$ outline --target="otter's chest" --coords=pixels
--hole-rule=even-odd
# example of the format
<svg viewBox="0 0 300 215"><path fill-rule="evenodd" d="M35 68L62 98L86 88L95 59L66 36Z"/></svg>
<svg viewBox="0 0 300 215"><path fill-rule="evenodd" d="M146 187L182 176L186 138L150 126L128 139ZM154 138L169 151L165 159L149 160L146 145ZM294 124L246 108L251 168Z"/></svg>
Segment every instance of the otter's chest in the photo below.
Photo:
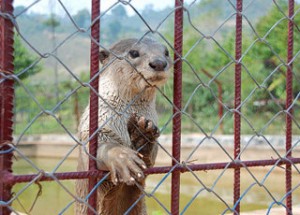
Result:
<svg viewBox="0 0 300 215"><path fill-rule="evenodd" d="M142 103L144 102L135 103L125 102L116 98L112 98L114 99L105 104L101 101L99 108L99 126L103 126L110 129L114 133L121 139L123 143L129 146L131 143L128 131L127 125L129 117L134 113L144 117L152 121L157 125L157 115L154 103Z"/></svg>

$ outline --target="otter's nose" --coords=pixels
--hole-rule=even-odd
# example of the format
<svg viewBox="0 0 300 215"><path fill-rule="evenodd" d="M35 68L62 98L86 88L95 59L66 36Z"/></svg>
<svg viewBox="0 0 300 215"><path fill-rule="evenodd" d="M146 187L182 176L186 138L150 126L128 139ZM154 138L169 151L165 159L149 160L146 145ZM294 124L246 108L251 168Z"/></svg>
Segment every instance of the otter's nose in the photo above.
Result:
<svg viewBox="0 0 300 215"><path fill-rule="evenodd" d="M166 69L167 63L166 61L158 60L159 59L155 60L149 63L149 66L155 70L156 71L164 71L165 67Z"/></svg>

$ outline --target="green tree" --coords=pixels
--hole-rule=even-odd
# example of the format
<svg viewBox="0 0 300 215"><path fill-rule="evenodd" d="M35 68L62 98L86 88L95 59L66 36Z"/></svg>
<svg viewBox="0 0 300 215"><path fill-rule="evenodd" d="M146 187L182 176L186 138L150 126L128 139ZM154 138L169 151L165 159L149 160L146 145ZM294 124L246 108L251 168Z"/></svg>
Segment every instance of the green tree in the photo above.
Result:
<svg viewBox="0 0 300 215"><path fill-rule="evenodd" d="M44 24L49 27L51 28L55 28L59 26L60 24L59 19L54 16L56 15L52 14L51 14L50 18L44 21Z"/></svg>
<svg viewBox="0 0 300 215"><path fill-rule="evenodd" d="M286 1L278 1L279 8L276 6L274 6L267 15L261 18L256 27L257 32L260 38L265 38L265 41L259 42L254 46L253 51L254 54L260 56L261 60L262 67L262 71L269 74L275 70L277 70L270 78L267 82L268 89L276 98L281 99L285 99L285 86L286 72L287 68L283 65L287 62L288 34L288 10ZM300 47L300 37L299 28L300 18L299 14L294 17L294 53L294 57L298 51L299 53ZM295 80L293 88L295 93L299 93L300 89L299 83L300 77L299 73L300 67L299 59L298 61L297 58L293 61L293 68L294 76ZM299 10L299 5L296 5L295 11Z"/></svg>
<svg viewBox="0 0 300 215"><path fill-rule="evenodd" d="M203 33L207 36L212 34L214 38L202 38L201 34L192 28L186 19L184 31L184 36L183 53L185 61L183 63L183 106L187 107L184 111L188 114L205 129L211 130L211 125L217 122L218 103L217 99L219 94L217 90L217 84L214 79L206 75L203 71L210 73L214 78L222 83L223 93L223 104L232 109L234 105L235 47L235 28L228 26L220 28L216 34L213 33L216 27L223 23L224 7L218 7L217 1L202 1L199 5L199 9L206 7L210 7L209 14L207 10L195 15L191 14L193 24ZM276 111L278 111L278 101L284 101L285 95L285 76L287 68L284 65L286 61L287 43L287 33L288 19L281 11L287 14L287 8L286 1L278 1L280 9L272 2L272 8L266 7L255 19L250 21L255 30L249 28L247 22L243 18L242 67L242 101L244 102L242 111L248 119L256 119L251 122L255 128L259 129L267 122L254 116L256 112L260 112L262 107L266 120ZM294 55L300 51L300 38L299 29L300 17L297 13L294 18ZM297 95L300 89L299 64L299 55L294 61L294 91ZM256 10L252 4L243 14L249 18L249 10ZM268 104L261 107L255 107L256 102L261 100ZM243 132L247 132L252 129L244 123ZM206 119L211 122L205 124L201 123ZM228 130L228 126L225 126L225 132L233 132ZM300 7L296 4L295 12ZM158 108L163 102L159 100ZM277 71L274 69L282 64ZM230 120L225 120L225 123L230 122ZM259 40L265 37L265 41ZM261 84L266 88L260 88ZM184 127L188 125L183 122ZM210 3L216 3L215 6Z"/></svg>
<svg viewBox="0 0 300 215"><path fill-rule="evenodd" d="M123 27L125 26L121 23L124 23L128 17L126 11L124 7L120 5L118 5L111 10L111 15L109 15L109 19L107 20L109 25L109 26L106 31L106 32L109 36L108 40L111 42L114 42L119 39L123 36L124 38L124 30L127 30Z"/></svg>
<svg viewBox="0 0 300 215"><path fill-rule="evenodd" d="M91 18L91 16L89 10L85 9L81 9L83 10L79 10L75 16L73 17L75 22L77 23L79 27L86 28L88 28L90 24Z"/></svg>
<svg viewBox="0 0 300 215"><path fill-rule="evenodd" d="M59 20L54 13L51 13L50 16L50 18L45 21L44 24L50 28L51 30L52 37L51 38L53 50L55 50L54 53L54 55L57 55L57 51L56 47L57 43L56 40L56 29L60 24ZM56 97L56 101L58 104L59 100L59 89L58 70L58 64L57 60L54 60L54 77L56 92L55 90Z"/></svg>
<svg viewBox="0 0 300 215"><path fill-rule="evenodd" d="M14 41L14 65L15 73L17 74L21 73L19 76L20 79L24 79L31 75L33 75L41 71L41 66L37 65L34 65L35 60L34 58L23 45L19 37L17 36L15 36Z"/></svg>
<svg viewBox="0 0 300 215"><path fill-rule="evenodd" d="M125 9L122 5L119 5L115 7L111 10L112 16L118 19L128 18L127 17L127 13Z"/></svg>

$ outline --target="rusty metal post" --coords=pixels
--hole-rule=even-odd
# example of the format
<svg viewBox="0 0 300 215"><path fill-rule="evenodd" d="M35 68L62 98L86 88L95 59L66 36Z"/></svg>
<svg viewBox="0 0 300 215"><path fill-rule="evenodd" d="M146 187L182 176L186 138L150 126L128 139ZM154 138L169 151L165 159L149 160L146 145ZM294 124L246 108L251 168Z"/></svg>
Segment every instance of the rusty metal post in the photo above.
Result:
<svg viewBox="0 0 300 215"><path fill-rule="evenodd" d="M293 28L294 22L292 16L293 18L294 12L294 7L295 3L294 0L289 0L289 14L288 29L287 60L287 64L289 65L287 69L286 82L286 112L287 110L286 117L286 146L287 158L291 158L292 157L292 153L291 149L292 145L292 117L293 111L291 107L293 100L293 87L292 89L293 81L293 65L292 61L293 57ZM292 189L292 168L291 164L287 164L286 166L286 170L285 174L286 178L286 193L289 193ZM292 193L291 193L287 196L286 201L286 213L287 215L292 213Z"/></svg>
<svg viewBox="0 0 300 215"><path fill-rule="evenodd" d="M7 79L3 76L6 75L13 74L14 69L13 60L14 60L13 53L14 49L13 48L13 34L14 36L13 27L13 23L8 19L0 15L0 81L0 109L1 113L0 120L0 185L0 201L6 202L11 199L11 192L12 186L6 183L8 176L10 176L12 172L12 152L7 144L11 143L13 139L12 137L13 129L13 113L14 81L11 79ZM13 15L13 11L12 0L0 0L0 11L8 15ZM5 205L0 205L0 214L7 215L11 212Z"/></svg>
<svg viewBox="0 0 300 215"><path fill-rule="evenodd" d="M174 105L173 112L174 116L173 121L172 152L172 156L180 163L180 157L181 135L181 116L180 109L181 111L182 93L182 63L181 59L182 53L183 29L183 0L175 0L175 4L176 12L175 10L174 33L174 47L175 51L174 56L174 92L173 98L174 100ZM172 180L171 203L171 214L175 215L179 214L180 188L180 171L173 171L172 176ZM173 159L172 163L173 167L176 163Z"/></svg>
<svg viewBox="0 0 300 215"><path fill-rule="evenodd" d="M91 20L93 24L91 28L91 36L95 41L91 40L91 44L90 71L90 78L92 78L98 73L99 69L99 45L97 44L100 40L100 0L92 0L92 7ZM95 133L98 128L98 96L94 93L92 89L90 91L90 120L89 135L91 136ZM95 136L90 140L89 145L89 153L94 157L96 157L97 149L97 135L93 135ZM88 200L89 205L96 210L97 200L97 192L93 192ZM97 182L97 177L89 177L89 192L93 189ZM90 84L92 88L98 92L99 88L99 79L97 76ZM96 161L90 158L89 161L89 170L96 170ZM89 209L87 214L91 215L95 213L91 210Z"/></svg>
<svg viewBox="0 0 300 215"><path fill-rule="evenodd" d="M239 113L241 110L240 106L241 102L241 74L242 66L240 62L239 62L241 58L242 54L242 18L243 0L237 0L236 5L237 14L236 15L236 27L235 50L235 61L236 59L235 68L235 108L236 112L234 114L234 159L239 160L240 149L241 121L241 117ZM240 197L240 168L238 167L234 169L234 200L235 210L234 214L240 214L240 203L238 202Z"/></svg>

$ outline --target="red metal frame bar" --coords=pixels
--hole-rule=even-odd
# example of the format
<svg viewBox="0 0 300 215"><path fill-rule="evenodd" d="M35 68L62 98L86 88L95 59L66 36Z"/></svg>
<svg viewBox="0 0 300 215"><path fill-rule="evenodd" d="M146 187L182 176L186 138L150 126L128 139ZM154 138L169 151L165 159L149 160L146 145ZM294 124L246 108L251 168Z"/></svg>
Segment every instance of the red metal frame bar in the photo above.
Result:
<svg viewBox="0 0 300 215"><path fill-rule="evenodd" d="M12 173L12 152L4 153L3 152L10 149L8 144L12 142L13 124L13 108L14 86L14 81L11 79L7 79L0 83L0 109L1 113L0 117L0 124L1 128L0 133L0 174L3 179L4 180L0 180L0 200L5 201L9 201L11 197L11 193L12 185L5 183L5 178ZM0 15L0 72L8 75L13 73L14 69L13 60L14 60L13 53L14 34L13 29L13 23L9 20ZM8 14L13 16L13 9L12 0L0 0L0 11ZM10 214L10 210L5 206L0 206L0 214L6 215ZM1 74L0 79L4 78Z"/></svg>
<svg viewBox="0 0 300 215"><path fill-rule="evenodd" d="M225 163L227 162L213 163L198 164L186 165L181 165L176 167L173 169L182 173L191 171L205 171L225 169L234 169L238 167L241 168L261 167L270 166L275 166L273 165L279 166L293 163L294 164L300 164L300 158L293 158L289 157L291 158L283 159L256 160L248 161L233 162ZM100 179L105 175L105 172L101 172L97 170L92 171L74 172L70 172L54 173L52 177L43 174L39 177L37 181L52 181L56 179L60 180L79 179L84 179L92 177L96 177ZM10 174L9 177L6 177L5 182L9 184L14 184L18 183L29 182L37 178L37 174L19 175L14 175ZM169 173L173 168L172 166L166 166L162 167L155 167L147 169L145 172L146 175L155 174L162 174Z"/></svg>
<svg viewBox="0 0 300 215"><path fill-rule="evenodd" d="M287 64L289 65L287 69L286 82L286 107L287 111L286 118L286 148L287 156L292 157L292 150L290 150L292 146L292 119L291 115L293 114L293 110L289 107L292 105L293 99L293 91L292 87L293 77L292 71L293 67L292 61L293 57L293 27L294 23L292 18L294 14L294 4L295 4L294 0L289 0L289 12L288 31L287 55ZM291 213L292 211L292 193L289 192L292 190L292 168L291 164L287 164L286 166L286 170L285 174L286 178L286 193L291 193L287 196L286 201L286 214L288 215L290 211Z"/></svg>
<svg viewBox="0 0 300 215"><path fill-rule="evenodd" d="M100 30L100 0L92 0L91 20L93 24L91 28L91 34L92 38L91 42L90 71L90 78L92 79L99 71L99 52ZM91 137L97 130L98 128L98 107L99 109L98 101L99 99L96 93L95 94L91 88L90 93L90 118L89 124L90 122L89 133ZM94 137L90 140L89 145L89 153L94 157L96 157L97 149L97 143L98 135L94 135ZM97 191L91 194L88 200L89 205L93 208L96 208L97 202ZM99 87L99 77L96 77L90 84L93 89L98 93ZM89 192L93 189L97 182L97 177L89 177ZM95 159L89 158L89 171L93 171L97 170L96 163ZM89 209L88 211L88 215L92 215L95 213Z"/></svg>
<svg viewBox="0 0 300 215"><path fill-rule="evenodd" d="M175 0L175 7L174 30L174 47L175 51L174 58L174 84L173 95L174 105L173 110L174 116L173 121L172 152L172 156L180 163L181 139L181 114L180 109L181 111L182 93L182 63L181 59L182 53L183 31L183 0ZM171 214L175 215L179 214L180 192L180 172L175 170L172 173L171 184L172 188L171 193ZM177 164L173 159L172 164L173 166Z"/></svg>
<svg viewBox="0 0 300 215"><path fill-rule="evenodd" d="M235 67L235 108L236 112L234 114L234 159L239 160L240 148L240 142L241 142L240 138L241 134L240 135L241 127L241 117L239 113L241 110L240 106L241 104L241 74L242 66L240 62L242 54L242 20L243 0L237 0L236 5L236 12L237 10L236 19L236 30L235 53L235 58L236 62ZM235 210L234 214L240 214L240 203L238 202L240 197L240 167L234 168L234 204L236 204Z"/></svg>

